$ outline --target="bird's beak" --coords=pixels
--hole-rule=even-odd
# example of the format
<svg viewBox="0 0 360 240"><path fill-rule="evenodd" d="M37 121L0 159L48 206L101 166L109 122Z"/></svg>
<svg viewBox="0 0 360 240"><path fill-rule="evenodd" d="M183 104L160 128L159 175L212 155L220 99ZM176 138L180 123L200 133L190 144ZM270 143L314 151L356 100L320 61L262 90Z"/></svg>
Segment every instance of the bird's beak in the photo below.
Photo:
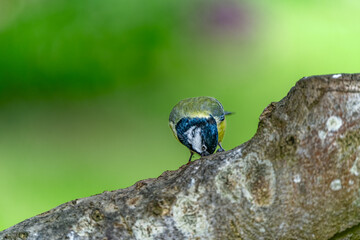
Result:
<svg viewBox="0 0 360 240"><path fill-rule="evenodd" d="M199 155L203 156L202 157L210 155L210 153L209 152L205 152Z"/></svg>

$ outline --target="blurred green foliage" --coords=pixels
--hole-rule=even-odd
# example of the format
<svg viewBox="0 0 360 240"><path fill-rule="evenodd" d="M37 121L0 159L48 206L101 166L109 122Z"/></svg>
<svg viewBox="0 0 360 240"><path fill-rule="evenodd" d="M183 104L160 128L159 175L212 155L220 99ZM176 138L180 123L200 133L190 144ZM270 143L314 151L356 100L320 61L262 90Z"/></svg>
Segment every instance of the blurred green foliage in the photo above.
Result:
<svg viewBox="0 0 360 240"><path fill-rule="evenodd" d="M141 179L158 176L165 170L176 169L187 162L188 150L176 141L168 126L168 115L171 109L180 99L201 95L214 96L222 102L226 110L237 112L228 119L228 127L223 145L225 149L230 149L246 141L255 133L259 115L270 102L280 100L301 76L347 72L359 72L360 2L354 0L321 2L317 1L243 1L229 0L223 1L187 0L179 1L151 0L103 0L74 1L56 0L0 0L0 230L70 200L129 186Z"/></svg>

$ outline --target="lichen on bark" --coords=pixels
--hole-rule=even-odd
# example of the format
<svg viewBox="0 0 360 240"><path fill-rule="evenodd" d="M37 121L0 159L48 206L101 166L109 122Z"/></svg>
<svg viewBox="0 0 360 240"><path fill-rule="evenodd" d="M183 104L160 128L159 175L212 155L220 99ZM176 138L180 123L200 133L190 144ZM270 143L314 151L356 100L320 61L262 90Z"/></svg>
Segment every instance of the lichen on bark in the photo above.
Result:
<svg viewBox="0 0 360 240"><path fill-rule="evenodd" d="M261 115L258 130L253 138L234 149L199 159L174 171L167 171L157 178L140 181L131 187L68 202L49 211L24 221L0 233L0 239L360 239L360 159L360 74L340 74L307 77L300 80L280 102L270 104Z"/></svg>

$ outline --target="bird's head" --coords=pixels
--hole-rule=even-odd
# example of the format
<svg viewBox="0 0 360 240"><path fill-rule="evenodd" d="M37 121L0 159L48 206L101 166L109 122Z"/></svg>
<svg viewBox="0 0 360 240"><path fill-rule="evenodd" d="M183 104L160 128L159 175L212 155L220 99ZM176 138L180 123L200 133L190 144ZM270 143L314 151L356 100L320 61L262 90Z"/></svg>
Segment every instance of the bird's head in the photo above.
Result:
<svg viewBox="0 0 360 240"><path fill-rule="evenodd" d="M181 119L175 126L178 138L180 142L186 146L192 151L197 153L202 156L206 156L212 154L215 150L217 146L218 142L218 133L216 121L210 114L208 117L185 117Z"/></svg>

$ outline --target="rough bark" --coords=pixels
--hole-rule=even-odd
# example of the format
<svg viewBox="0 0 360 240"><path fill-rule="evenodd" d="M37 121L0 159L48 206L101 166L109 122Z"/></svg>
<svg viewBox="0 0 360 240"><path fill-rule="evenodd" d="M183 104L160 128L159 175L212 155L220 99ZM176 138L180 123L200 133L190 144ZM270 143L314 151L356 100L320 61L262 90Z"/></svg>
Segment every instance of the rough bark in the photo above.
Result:
<svg viewBox="0 0 360 240"><path fill-rule="evenodd" d="M24 221L0 233L0 238L7 239L257 239L360 239L360 130L360 74L339 74L335 75L315 76L301 79L280 102L270 104L261 115L257 132L251 140L232 150L199 159L174 171L166 171L159 178L143 180L128 188L122 189L68 202L49 211Z"/></svg>

